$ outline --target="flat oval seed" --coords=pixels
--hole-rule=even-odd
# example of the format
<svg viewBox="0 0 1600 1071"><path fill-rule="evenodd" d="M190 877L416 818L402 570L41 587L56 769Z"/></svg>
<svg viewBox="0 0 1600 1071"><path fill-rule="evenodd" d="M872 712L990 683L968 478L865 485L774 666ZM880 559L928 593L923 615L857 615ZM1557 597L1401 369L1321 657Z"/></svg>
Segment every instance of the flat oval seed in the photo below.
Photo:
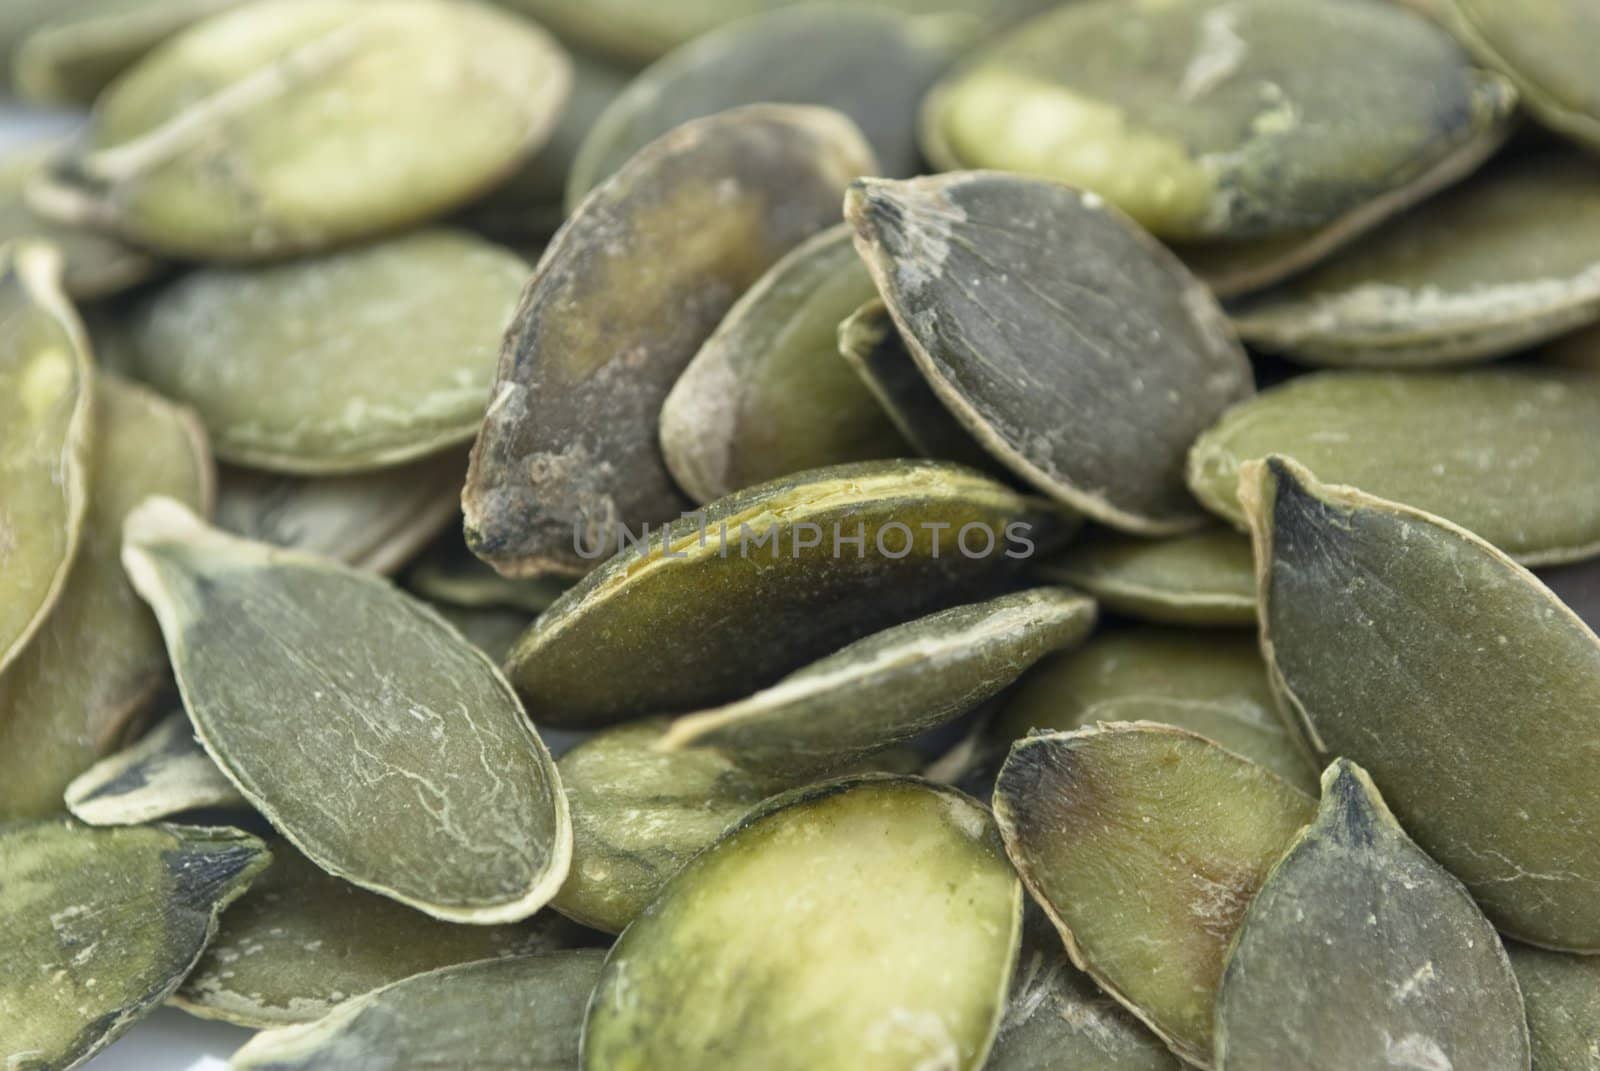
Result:
<svg viewBox="0 0 1600 1071"><path fill-rule="evenodd" d="M1093 601L1066 589L1041 588L946 610L873 634L745 699L676 720L660 744L670 750L703 746L720 750L748 769L795 778L830 772L961 717L1009 686L1043 655L1080 643L1093 627L1096 613Z"/></svg>
<svg viewBox="0 0 1600 1071"><path fill-rule="evenodd" d="M272 842L273 864L223 916L217 934L171 1001L191 1014L254 1028L312 1022L333 1011L341 1002L420 973L452 965L545 952L575 943L579 928L548 912L521 923L493 926L466 926L436 920L331 876L282 841Z"/></svg>
<svg viewBox="0 0 1600 1071"><path fill-rule="evenodd" d="M319 867L444 920L487 924L525 919L551 897L566 874L572 840L566 802L552 761L495 666L431 611L377 578L308 555L244 541L208 527L174 502L150 500L127 520L123 560L133 584L156 611L183 698L201 741L248 801Z"/></svg>
<svg viewBox="0 0 1600 1071"><path fill-rule="evenodd" d="M419 223L464 203L502 180L550 133L565 100L571 71L558 45L534 25L479 3L432 0L264 0L201 22L139 62L102 96L81 147L35 193L35 206L64 219L94 220L143 245L202 259L253 259L312 251Z"/></svg>
<svg viewBox="0 0 1600 1071"><path fill-rule="evenodd" d="M989 737L1007 746L1036 730L1066 731L1092 727L1098 723L1147 721L1175 726L1203 736L1256 763L1311 795L1318 791L1317 771L1277 712L1267 669L1252 635L1217 634L1144 626L1101 631L1078 649L1046 658L1012 693L988 730Z"/></svg>
<svg viewBox="0 0 1600 1071"><path fill-rule="evenodd" d="M595 122L568 176L567 203L571 209L645 145L684 122L736 107L761 102L830 107L850 117L865 135L887 177L911 177L924 169L915 137L916 115L924 95L951 61L971 24L933 19L917 20L884 8L809 4L749 18L695 39L644 70Z"/></svg>
<svg viewBox="0 0 1600 1071"><path fill-rule="evenodd" d="M804 470L848 462L908 455L908 447L875 398L838 352L838 326L877 290L854 248L849 228L842 224L808 239L778 262L739 299L695 355L665 399L660 416L660 441L665 463L680 487L698 502L707 502L748 486Z"/></svg>
<svg viewBox="0 0 1600 1071"><path fill-rule="evenodd" d="M1574 152L1549 152L1510 158L1411 212L1284 287L1235 307L1232 318L1242 338L1253 346L1314 364L1393 367L1442 364L1501 356L1600 318L1600 165Z"/></svg>
<svg viewBox="0 0 1600 1071"><path fill-rule="evenodd" d="M209 427L219 458L246 466L293 474L355 473L404 463L471 440L477 432L492 382L501 331L510 321L530 269L520 256L464 232L438 229L416 232L359 248L266 267L200 269L143 299L130 313L133 373L166 394L194 406Z"/></svg>
<svg viewBox="0 0 1600 1071"><path fill-rule="evenodd" d="M1497 935L1463 886L1408 839L1362 769L1341 759L1324 772L1318 814L1275 865L1247 910L1224 971L1216 1009L1215 1063L1219 1071L1347 1071L1352 1068L1403 1067L1529 1069L1529 1038L1516 978Z"/></svg>
<svg viewBox="0 0 1600 1071"><path fill-rule="evenodd" d="M591 1004L583 1041L583 1067L591 1071L698 1071L713 1050L722 1066L785 1070L907 1071L935 1067L972 1071L982 1066L1002 1013L1020 936L1021 893L986 810L962 794L912 778L845 779L780 797L744 820L679 874L612 948Z"/></svg>
<svg viewBox="0 0 1600 1071"><path fill-rule="evenodd" d="M52 246L34 242L12 242L0 248L0 322L7 328L0 338L0 530L0 574L6 578L4 596L0 598L0 672L18 658L60 597L85 524L92 401L90 354L82 325L60 289L61 258Z"/></svg>
<svg viewBox="0 0 1600 1071"><path fill-rule="evenodd" d="M1037 503L964 468L930 462L866 462L813 471L738 493L708 506L700 519L684 519L652 536L648 547L623 550L566 593L543 615L513 653L506 668L537 722L565 728L593 727L647 714L688 712L740 698L874 630L980 595L1039 545L1048 545L1058 524Z"/></svg>
<svg viewBox="0 0 1600 1071"><path fill-rule="evenodd" d="M1035 566L1034 574L1053 582L1071 584L1094 596L1106 609L1142 620L1187 625L1250 625L1256 621L1254 574L1249 542L1231 529L1215 526L1197 532L1155 540L1137 538L1106 530L1093 530L1078 538L1067 550Z"/></svg>
<svg viewBox="0 0 1600 1071"><path fill-rule="evenodd" d="M1522 104L1544 125L1591 148L1600 148L1600 79L1593 62L1592 44L1600 35L1600 11L1583 0L1436 0L1441 12L1471 50L1486 63L1507 75L1520 91Z"/></svg>
<svg viewBox="0 0 1600 1071"><path fill-rule="evenodd" d="M929 96L923 116L923 149L940 168L997 168L1063 181L1100 194L1159 236L1170 239L1258 238L1292 233L1333 223L1386 198L1411 199L1404 188L1415 183L1437 185L1439 170L1457 178L1476 165L1501 138L1516 94L1502 78L1477 69L1444 30L1395 4L1366 0L1331 5L1312 0L1089 0L1041 15L974 57Z"/></svg>
<svg viewBox="0 0 1600 1071"><path fill-rule="evenodd" d="M605 958L601 950L580 950L449 967L412 977L345 1003L314 1024L271 1030L254 1038L234 1056L230 1066L238 1071L344 1071L356 1067L445 1067L514 1068L518 1071L568 1071L577 1065L581 1032L588 1000Z"/></svg>
<svg viewBox="0 0 1600 1071"><path fill-rule="evenodd" d="M271 859L262 842L236 830L157 826L99 830L54 820L0 827L0 916L6 920L6 939L0 953L0 1059L12 1068L67 1069L79 1066L155 1008L178 986L216 929L218 912L240 895Z"/></svg>
<svg viewBox="0 0 1600 1071"><path fill-rule="evenodd" d="M180 708L167 715L134 744L99 761L68 784L64 794L66 806L77 819L91 825L137 825L203 808L248 809L246 802L197 741L187 714Z"/></svg>
<svg viewBox="0 0 1600 1071"><path fill-rule="evenodd" d="M1326 482L1350 485L1451 519L1527 565L1582 559L1600 551L1600 456L1591 447L1600 422L1600 376L1530 368L1434 372L1336 372L1303 376L1269 390L1232 410L1195 442L1189 461L1189 486L1208 508L1241 528L1245 524L1237 493L1242 463L1277 453L1294 458Z"/></svg>
<svg viewBox="0 0 1600 1071"><path fill-rule="evenodd" d="M851 186L845 212L857 230L857 243L917 363L942 400L980 442L1022 478L1075 509L1122 530L1161 535L1197 526L1200 512L1182 485L1183 456L1192 440L1229 405L1253 394L1251 368L1213 300L1170 253L1099 199L1049 182L995 173L965 173L899 182L866 179Z"/></svg>
<svg viewBox="0 0 1600 1071"><path fill-rule="evenodd" d="M1366 768L1409 833L1421 847L1463 881L1503 933L1546 946L1600 952L1600 854L1591 849L1600 830L1600 790L1586 742L1600 732L1600 639L1531 575L1481 539L1439 518L1356 491L1323 485L1292 461L1275 458L1247 466L1240 485L1255 539L1262 604L1262 643L1282 705L1321 756L1344 756Z"/></svg>
<svg viewBox="0 0 1600 1071"><path fill-rule="evenodd" d="M89 505L78 555L56 607L34 641L0 679L0 820L62 813L64 791L73 779L119 747L167 676L168 666L157 623L126 578L119 559L123 519L149 495L168 495L204 512L213 498L214 476L204 433L193 415L149 391L102 374L95 382L97 432L90 459Z"/></svg>
<svg viewBox="0 0 1600 1071"><path fill-rule="evenodd" d="M463 453L452 451L398 467L352 476L301 478L230 467L222 471L215 519L218 527L249 539L327 557L359 569L387 575L410 561L457 516L459 493L467 462Z"/></svg>
<svg viewBox="0 0 1600 1071"><path fill-rule="evenodd" d="M1212 1010L1227 947L1267 872L1315 810L1310 799L1263 768L1186 731L1149 723L1116 723L1073 732L1035 735L1015 743L995 787L994 807L1008 854L1032 894L1055 922L1073 962L1143 1020L1186 1061L1209 1067L1212 1044Z"/></svg>
<svg viewBox="0 0 1600 1071"><path fill-rule="evenodd" d="M613 525L666 522L689 506L672 481L660 454L656 420L672 384L741 293L796 244L839 219L839 200L849 179L876 169L870 149L852 123L836 112L811 108L752 106L685 124L647 147L581 205L541 259L505 340L491 404L476 446L463 500L469 546L505 574L584 573L589 565L572 547L579 530L602 531L606 553L618 547Z"/></svg>
<svg viewBox="0 0 1600 1071"><path fill-rule="evenodd" d="M1600 958L1549 951L1511 942L1506 947L1523 996L1532 1048L1534 1071L1593 1071L1600 1066L1600 1019L1594 1012L1600 1005Z"/></svg>

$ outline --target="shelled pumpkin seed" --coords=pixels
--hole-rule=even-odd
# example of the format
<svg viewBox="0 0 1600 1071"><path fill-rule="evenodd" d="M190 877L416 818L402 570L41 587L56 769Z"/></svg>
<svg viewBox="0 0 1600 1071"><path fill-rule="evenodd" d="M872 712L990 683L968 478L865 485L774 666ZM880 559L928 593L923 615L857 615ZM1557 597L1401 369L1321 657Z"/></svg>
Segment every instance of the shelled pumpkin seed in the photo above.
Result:
<svg viewBox="0 0 1600 1071"><path fill-rule="evenodd" d="M1153 540L1097 529L1084 534L1069 549L1038 564L1033 571L1043 579L1073 585L1094 596L1107 610L1149 621L1193 625L1247 625L1255 623L1255 581L1249 543L1233 530L1215 526L1195 532Z"/></svg>
<svg viewBox="0 0 1600 1071"><path fill-rule="evenodd" d="M137 825L208 807L248 811L246 801L206 753L194 735L193 727L181 706L161 718L138 741L94 764L70 783L63 794L66 807L78 820L91 825Z"/></svg>
<svg viewBox="0 0 1600 1071"><path fill-rule="evenodd" d="M1523 996L1532 1050L1533 1071L1591 1071L1600 1065L1600 1020L1593 1012L1600 1004L1600 958L1549 951L1511 942L1506 947Z"/></svg>

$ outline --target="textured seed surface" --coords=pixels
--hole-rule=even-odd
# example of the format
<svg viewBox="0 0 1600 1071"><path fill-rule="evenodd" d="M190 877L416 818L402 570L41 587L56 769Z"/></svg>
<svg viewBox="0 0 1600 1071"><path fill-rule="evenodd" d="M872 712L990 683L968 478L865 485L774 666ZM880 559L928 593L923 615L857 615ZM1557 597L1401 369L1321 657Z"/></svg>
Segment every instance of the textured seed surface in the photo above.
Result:
<svg viewBox="0 0 1600 1071"><path fill-rule="evenodd" d="M1461 883L1420 850L1404 833L1363 770L1341 759L1324 772L1317 816L1275 865L1249 907L1224 971L1216 1012L1216 1063L1219 1071L1406 1067L1529 1069L1530 1055L1521 995L1500 939Z"/></svg>
<svg viewBox="0 0 1600 1071"><path fill-rule="evenodd" d="M1507 74L1520 91L1525 107L1546 126L1589 147L1600 147L1600 76L1596 73L1590 46L1600 33L1600 9L1578 0L1432 0L1477 56L1489 65Z"/></svg>
<svg viewBox="0 0 1600 1071"><path fill-rule="evenodd" d="M1233 530L1215 526L1192 533L1153 540L1132 537L1101 528L1086 533L1059 554L1036 566L1035 572L1046 579L1070 584L1092 595L1108 609L1127 616L1157 622L1192 625L1247 625L1255 622L1255 583L1249 542Z"/></svg>
<svg viewBox="0 0 1600 1071"><path fill-rule="evenodd" d="M506 337L487 417L474 451L463 503L469 545L508 576L552 572L580 575L591 565L574 550L575 531L598 532L609 550L619 543L613 525L669 522L689 507L661 458L657 429L660 407L674 382L738 297L784 254L809 236L839 221L839 201L849 180L877 168L870 149L852 123L835 111L754 105L685 124L653 143L585 201L542 257Z"/></svg>
<svg viewBox="0 0 1600 1071"><path fill-rule="evenodd" d="M565 875L572 843L566 803L551 759L494 665L430 610L378 579L311 556L237 539L207 526L170 500L154 500L128 518L123 559L134 585L156 611L184 700L203 745L250 803L323 869L443 919L482 923L514 921L530 915L551 897Z"/></svg>
<svg viewBox="0 0 1600 1071"><path fill-rule="evenodd" d="M1190 457L1189 484L1206 507L1242 527L1237 491L1242 463L1274 454L1290 456L1328 483L1345 484L1448 518L1526 564L1545 564L1588 557L1600 549L1600 458L1590 445L1600 421L1600 375L1528 368L1450 372L1333 372L1304 376L1279 386L1232 410L1196 441Z"/></svg>
<svg viewBox="0 0 1600 1071"><path fill-rule="evenodd" d="M1495 140L1516 96L1502 79L1477 69L1445 30L1397 5L1368 0L1331 5L1309 0L1141 0L1086 0L1038 17L978 54L934 92L924 112L924 148L938 166L1007 169L1060 180L1101 194L1157 234L1174 239L1266 237L1325 225L1452 164L1457 154L1481 159L1480 141Z"/></svg>
<svg viewBox="0 0 1600 1071"><path fill-rule="evenodd" d="M156 826L95 830L63 819L0 826L0 916L5 919L6 937L0 953L0 1056L10 1068L65 1069L78 1066L155 1008L179 985L216 929L218 912L241 894L271 859L261 841L235 830Z"/></svg>
<svg viewBox="0 0 1600 1071"><path fill-rule="evenodd" d="M530 269L519 256L462 231L425 230L347 251L265 267L203 268L152 294L132 312L133 374L201 413L221 459L253 467L304 475L359 472L407 462L472 439L480 425L494 374L501 332L510 321Z"/></svg>
<svg viewBox="0 0 1600 1071"><path fill-rule="evenodd" d="M167 663L156 621L127 580L119 559L123 519L148 495L166 495L204 512L211 505L214 477L204 434L193 415L151 392L102 374L94 384L97 431L89 462L88 507L81 544L57 606L31 644L0 678L0 819L63 813L66 786L101 758L117 750L165 678Z"/></svg>
<svg viewBox="0 0 1600 1071"><path fill-rule="evenodd" d="M839 325L877 292L871 278L854 249L849 228L841 224L809 239L778 262L736 302L667 395L660 416L663 459L679 486L697 502L707 502L745 487L808 469L855 461L905 456L912 452L874 396L838 352Z"/></svg>
<svg viewBox="0 0 1600 1071"><path fill-rule="evenodd" d="M715 1051L727 1066L786 1069L976 1069L982 1066L1002 1013L1020 938L1021 893L987 811L967 796L913 779L877 778L838 781L780 797L741 823L677 875L608 955L585 1025L582 1066L589 1069L672 1071L703 1067L706 1052Z"/></svg>
<svg viewBox="0 0 1600 1071"><path fill-rule="evenodd" d="M870 180L853 184L845 205L862 254L917 363L942 400L980 442L1029 483L1092 518L1124 530L1156 535L1197 526L1200 511L1182 484L1183 456L1193 438L1229 405L1253 394L1251 369L1214 301L1171 254L1098 198L1044 180L974 171L901 182Z"/></svg>
<svg viewBox="0 0 1600 1071"><path fill-rule="evenodd" d="M19 656L61 595L85 522L93 393L90 381L91 364L82 326L60 289L61 257L52 247L36 242L15 242L0 247L0 322L7 328L0 340L0 574L6 578L4 599L0 599L0 671Z"/></svg>
<svg viewBox="0 0 1600 1071"><path fill-rule="evenodd" d="M1506 947L1523 996L1532 1048L1534 1071L1593 1071L1600 1066L1600 1019L1594 1012L1600 1005L1600 959L1544 950L1510 941Z"/></svg>
<svg viewBox="0 0 1600 1071"><path fill-rule="evenodd" d="M1600 789L1590 759L1600 722L1600 640L1542 584L1484 541L1436 517L1347 488L1324 486L1292 462L1276 458L1248 468L1243 481L1260 572L1263 645L1281 701L1320 756L1344 756L1366 768L1410 837L1466 884L1502 933L1543 945L1581 951L1600 951L1600 857L1592 848L1600 822Z"/></svg>
<svg viewBox="0 0 1600 1071"><path fill-rule="evenodd" d="M1156 1031L1183 1059L1202 1067L1211 1065L1213 1008L1227 948L1268 870L1315 811L1311 799L1262 768L1189 732L1149 723L1116 723L1070 733L1045 733L1016 743L994 790L995 812L1010 857L1032 894L1054 921L1074 962Z"/></svg>
<svg viewBox="0 0 1600 1071"><path fill-rule="evenodd" d="M201 808L246 809L247 803L198 742L186 713L180 707L163 717L135 743L97 762L68 785L63 796L66 806L77 819L91 825L134 825L153 821Z"/></svg>
<svg viewBox="0 0 1600 1071"><path fill-rule="evenodd" d="M84 141L37 198L52 214L94 220L144 244L193 257L250 260L315 250L427 220L456 207L508 175L550 132L566 98L571 69L559 46L535 26L482 4L416 0L375 0L359 3L318 0L274 0L246 5L196 25L138 63L100 98Z"/></svg>

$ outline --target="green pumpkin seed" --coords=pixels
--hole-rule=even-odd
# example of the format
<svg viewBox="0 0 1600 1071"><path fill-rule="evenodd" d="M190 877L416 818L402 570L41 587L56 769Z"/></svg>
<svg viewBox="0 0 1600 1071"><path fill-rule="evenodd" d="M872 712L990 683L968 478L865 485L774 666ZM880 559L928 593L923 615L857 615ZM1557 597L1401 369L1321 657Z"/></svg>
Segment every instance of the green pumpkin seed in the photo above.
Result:
<svg viewBox="0 0 1600 1071"><path fill-rule="evenodd" d="M1400 211L1436 192L1434 187L1448 184L1440 181L1422 188L1410 187L1403 200L1398 196L1369 207L1370 212L1317 229L1278 236L1245 240L1184 243L1173 247L1185 264L1220 300L1231 300L1276 284L1304 270Z"/></svg>
<svg viewBox="0 0 1600 1071"><path fill-rule="evenodd" d="M1593 63L1592 43L1600 36L1600 11L1582 0L1431 0L1476 56L1510 78L1520 92L1523 105L1544 125L1591 148L1600 148L1600 80Z"/></svg>
<svg viewBox="0 0 1600 1071"><path fill-rule="evenodd" d="M1285 287L1236 307L1233 320L1241 336L1252 345L1314 364L1405 366L1432 365L1493 357L1512 352L1600 318L1600 166L1574 152L1523 155L1491 168L1412 212Z"/></svg>
<svg viewBox="0 0 1600 1071"><path fill-rule="evenodd" d="M588 999L605 958L602 950L581 950L448 967L409 978L340 1005L321 1020L304 1026L279 1028L257 1036L236 1054L230 1066L241 1071L346 1071L353 1066L517 1068L521 1071L570 1071L579 1060L579 1042Z"/></svg>
<svg viewBox="0 0 1600 1071"><path fill-rule="evenodd" d="M1021 935L1021 889L1003 854L988 811L961 793L913 779L880 777L841 780L779 797L746 818L682 870L623 935L606 960L585 1024L582 1066L590 1071L673 1071L703 1068L708 1050L725 1066L816 1071L943 1068L972 1071L982 1067L1002 1013Z"/></svg>
<svg viewBox="0 0 1600 1071"><path fill-rule="evenodd" d="M327 874L283 841L272 842L273 864L222 917L219 931L171 1001L191 1014L255 1028L312 1022L333 1011L341 1002L420 973L458 964L551 951L574 943L580 930L560 917L545 912L523 923L493 926L468 926L439 921Z"/></svg>
<svg viewBox="0 0 1600 1071"><path fill-rule="evenodd" d="M1039 564L1033 571L1043 579L1076 586L1095 597L1105 608L1130 617L1157 622L1190 625L1249 625L1256 621L1254 573L1249 543L1232 529L1212 527L1192 533L1157 540L1141 539L1102 529L1092 530L1074 542L1066 551Z"/></svg>
<svg viewBox="0 0 1600 1071"><path fill-rule="evenodd" d="M442 919L486 924L524 919L547 901L565 876L572 840L566 805L552 761L494 665L432 612L381 580L308 555L241 540L208 527L170 499L148 501L127 521L123 562L135 586L156 611L184 700L201 742L249 802L316 863L333 874ZM235 672L247 651L249 673Z"/></svg>
<svg viewBox="0 0 1600 1071"><path fill-rule="evenodd" d="M494 373L501 329L509 322L530 268L511 252L460 231L428 230L321 257L262 267L201 269L154 293L131 311L134 375L196 408L210 431L219 457L238 464L292 474L319 475L362 472L411 461L471 440L480 424Z"/></svg>
<svg viewBox="0 0 1600 1071"><path fill-rule="evenodd" d="M559 47L537 27L479 3L435 0L261 0L196 24L139 62L98 100L91 126L74 154L33 190L35 208L67 221L92 221L138 243L196 259L254 259L314 251L421 222L470 200L508 175L546 139L566 101L570 67Z"/></svg>
<svg viewBox="0 0 1600 1071"><path fill-rule="evenodd" d="M1404 188L1466 174L1501 140L1516 94L1502 78L1475 68L1447 33L1425 19L1383 0L1353 0L1332 5L1312 0L1085 0L1042 15L980 52L934 91L923 110L923 146L940 168L991 168L1037 175L1095 191L1163 238L1183 240L1260 238L1293 234L1371 212L1374 201L1413 198Z"/></svg>
<svg viewBox="0 0 1600 1071"><path fill-rule="evenodd" d="M1318 814L1275 865L1247 910L1228 959L1217 1001L1215 1060L1219 1071L1310 1071L1384 1067L1529 1069L1529 1034L1517 983L1501 941L1460 883L1408 839L1363 770L1341 759L1324 772Z"/></svg>
<svg viewBox="0 0 1600 1071"><path fill-rule="evenodd" d="M8 1067L61 1071L79 1066L155 1008L178 986L216 929L218 912L240 895L271 859L262 842L236 830L157 826L96 830L64 820L0 826L0 915L6 919L6 937L0 955L0 1056Z"/></svg>
<svg viewBox="0 0 1600 1071"><path fill-rule="evenodd" d="M668 750L705 746L724 752L746 768L789 777L824 774L961 717L1003 690L1044 655L1080 643L1095 625L1094 601L1065 589L1041 588L942 611L871 635L745 699L676 720L660 744Z"/></svg>
<svg viewBox="0 0 1600 1071"><path fill-rule="evenodd" d="M1055 923L1074 962L1145 1022L1182 1058L1201 1067L1210 1066L1213 1005L1228 945L1267 872L1315 810L1309 798L1263 768L1186 731L1150 723L1114 723L1075 732L1034 735L1015 743L995 787L994 808L1008 853L1027 887Z"/></svg>
<svg viewBox="0 0 1600 1071"><path fill-rule="evenodd" d="M543 615L513 653L506 669L537 722L565 728L593 727L651 713L685 713L737 699L873 631L979 595L1040 545L1048 545L1060 527L1037 503L964 468L932 462L868 462L807 472L732 495L652 536L648 548L625 549L568 591Z"/></svg>
<svg viewBox="0 0 1600 1071"><path fill-rule="evenodd" d="M323 556L357 568L379 573L391 573L412 559L458 515L458 495L465 469L465 456L453 451L402 466L354 476L301 478L228 467L221 474L215 523L223 529L246 538Z"/></svg>
<svg viewBox="0 0 1600 1071"><path fill-rule="evenodd" d="M666 465L679 485L697 502L707 502L760 482L827 465L907 455L909 449L877 401L838 352L838 325L877 293L871 278L856 253L849 228L841 224L809 239L778 262L736 302L667 395L660 416L661 448Z"/></svg>
<svg viewBox="0 0 1600 1071"><path fill-rule="evenodd" d="M906 178L923 170L915 135L916 115L923 96L950 63L971 24L937 19L917 20L884 8L806 4L748 18L693 40L643 71L595 122L569 174L567 206L574 209L587 193L621 168L639 149L682 123L734 107L761 102L829 107L849 116L865 134L885 175Z"/></svg>
<svg viewBox="0 0 1600 1071"><path fill-rule="evenodd" d="M123 519L148 495L170 495L201 511L209 510L215 481L203 431L190 413L141 388L102 375L95 384L97 432L89 461L89 503L81 545L59 601L34 641L0 679L0 820L62 813L64 792L72 780L121 746L131 726L136 725L166 676L167 664L156 622L125 577L119 559Z"/></svg>
<svg viewBox="0 0 1600 1071"><path fill-rule="evenodd" d="M1533 1071L1593 1071L1600 1066L1600 1019L1594 1012L1600 1005L1600 958L1548 951L1512 942L1506 947L1524 999L1531 1043Z"/></svg>
<svg viewBox="0 0 1600 1071"><path fill-rule="evenodd" d="M1213 300L1170 253L1099 199L1053 183L993 173L966 173L900 182L862 180L852 186L845 205L861 251L920 369L946 405L977 439L1020 477L1073 508L1118 529L1163 535L1199 525L1200 511L1182 485L1183 456L1193 438L1227 407L1253 393L1250 366Z"/></svg>
<svg viewBox="0 0 1600 1071"><path fill-rule="evenodd" d="M1195 495L1218 515L1243 528L1237 488L1243 462L1279 453L1293 458L1326 482L1345 484L1443 516L1480 536L1525 564L1548 564L1590 557L1600 550L1600 461L1591 444L1600 420L1600 376L1531 368L1435 372L1335 372L1297 377L1232 410L1194 443L1188 477Z"/></svg>
<svg viewBox="0 0 1600 1071"><path fill-rule="evenodd" d="M51 246L33 242L12 242L0 248L0 320L7 328L0 340L0 494L0 575L6 576L5 595L0 600L0 672L19 657L60 598L85 524L92 399L88 347L80 321L60 290L60 254Z"/></svg>
<svg viewBox="0 0 1600 1071"><path fill-rule="evenodd" d="M1600 952L1600 855L1590 849L1600 828L1600 788L1584 741L1594 738L1600 706L1600 639L1533 576L1486 542L1443 519L1348 488L1327 487L1288 459L1247 464L1240 487L1253 532L1261 595L1262 643L1282 705L1320 756L1344 756L1367 769L1410 836L1466 884L1502 933L1550 947Z"/></svg>
<svg viewBox="0 0 1600 1071"><path fill-rule="evenodd" d="M1049 657L1031 672L1010 696L988 730L989 738L1009 744L1036 730L1069 731L1105 722L1149 721L1178 727L1205 737L1258 764L1309 795L1317 792L1316 770L1277 713L1265 663L1252 636L1240 634L1214 635L1182 630L1139 626L1100 632L1076 650Z"/></svg>
<svg viewBox="0 0 1600 1071"><path fill-rule="evenodd" d="M548 608L572 585L569 580L557 577L518 579L504 577L470 553L458 531L450 531L438 540L407 573L405 579L407 586L431 601L472 609L505 608L521 610L536 615Z"/></svg>
<svg viewBox="0 0 1600 1071"><path fill-rule="evenodd" d="M246 802L197 741L187 715L180 707L164 717L137 742L96 763L68 785L63 796L67 807L76 818L90 825L136 825L203 808L247 809Z"/></svg>
<svg viewBox="0 0 1600 1071"><path fill-rule="evenodd" d="M673 483L660 454L656 420L670 387L740 294L791 248L839 219L839 199L848 180L877 166L859 132L843 115L822 109L762 105L739 109L685 124L647 147L580 206L542 258L505 341L493 397L473 457L463 501L469 547L506 575L582 574L590 565L572 547L579 528L598 533L608 552L619 545L612 525L668 522L690 506Z"/></svg>

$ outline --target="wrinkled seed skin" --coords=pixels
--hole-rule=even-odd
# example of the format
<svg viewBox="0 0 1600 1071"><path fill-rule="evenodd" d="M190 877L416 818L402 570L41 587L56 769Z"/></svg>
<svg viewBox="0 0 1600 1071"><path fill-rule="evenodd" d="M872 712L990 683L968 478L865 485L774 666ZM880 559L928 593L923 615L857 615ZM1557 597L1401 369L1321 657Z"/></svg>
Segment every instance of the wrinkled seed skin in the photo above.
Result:
<svg viewBox="0 0 1600 1071"><path fill-rule="evenodd" d="M1530 1055L1522 998L1500 939L1461 884L1420 850L1400 828L1363 771L1343 759L1325 771L1319 814L1271 870L1246 914L1225 968L1217 1006L1216 1065L1219 1071L1330 1071L1399 1066L1528 1071Z"/></svg>
<svg viewBox="0 0 1600 1071"><path fill-rule="evenodd" d="M504 343L487 416L475 446L463 501L466 537L473 551L506 575L583 574L591 566L574 549L575 533L587 531L618 545L612 525L664 524L691 507L663 464L656 429L661 406L676 379L740 294L793 246L839 220L839 201L849 180L877 168L870 149L847 118L826 110L757 105L685 124L652 143L584 201L547 250L525 292Z"/></svg>
<svg viewBox="0 0 1600 1071"><path fill-rule="evenodd" d="M1600 76L1596 75L1591 45L1600 35L1600 10L1582 0L1429 0L1440 8L1441 16L1484 63L1506 74L1521 92L1522 104L1545 126L1590 149L1600 148Z"/></svg>
<svg viewBox="0 0 1600 1071"><path fill-rule="evenodd" d="M1592 744L1600 728L1600 640L1534 577L1478 538L1436 517L1353 490L1319 484L1307 471L1280 457L1248 467L1241 483L1254 534L1262 597L1262 646L1282 705L1320 756L1345 756L1368 771L1409 836L1465 884L1502 933L1546 947L1600 952L1600 854L1592 850L1600 823L1600 784L1593 775Z"/></svg>
<svg viewBox="0 0 1600 1071"><path fill-rule="evenodd" d="M1600 957L1575 955L1540 949L1510 941L1506 948L1523 996L1532 1048L1532 1071L1595 1071L1600 1068L1600 1017L1595 1014L1600 1005Z"/></svg>

